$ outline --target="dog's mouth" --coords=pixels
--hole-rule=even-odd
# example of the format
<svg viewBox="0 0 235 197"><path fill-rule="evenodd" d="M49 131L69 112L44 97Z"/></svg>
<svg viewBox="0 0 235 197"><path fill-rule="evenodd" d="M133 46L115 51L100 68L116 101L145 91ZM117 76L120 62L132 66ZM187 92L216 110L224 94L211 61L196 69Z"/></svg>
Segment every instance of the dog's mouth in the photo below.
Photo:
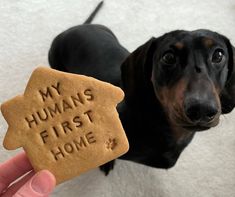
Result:
<svg viewBox="0 0 235 197"><path fill-rule="evenodd" d="M200 131L204 131L209 129L218 125L219 121L219 114L217 114L215 118L208 122L199 121L195 122L190 121L187 117L182 114L176 113L174 117L174 119L171 115L171 120L173 120L172 122L176 123L173 125L175 125L189 131L196 131L194 132Z"/></svg>
<svg viewBox="0 0 235 197"><path fill-rule="evenodd" d="M166 113L170 122L171 122L172 126L179 127L185 130L189 131L193 131L195 132L200 131L204 131L209 129L218 125L221 113L220 109L217 113L217 114L210 118L209 116L207 119L203 118L203 115L199 114L202 118L199 118L195 120L190 119L186 114L184 108L179 105L173 105L169 107L166 107Z"/></svg>
<svg viewBox="0 0 235 197"><path fill-rule="evenodd" d="M203 131L207 130L218 125L219 121L219 119L217 120L213 120L215 121L205 124L206 123L202 123L204 124L200 123L197 124L189 122L185 120L186 121L177 121L172 124L178 127L180 127L188 131L192 131L196 132Z"/></svg>
<svg viewBox="0 0 235 197"><path fill-rule="evenodd" d="M184 129L191 131L202 131L207 130L211 128L210 126L195 125L186 125L188 126L183 126Z"/></svg>
<svg viewBox="0 0 235 197"><path fill-rule="evenodd" d="M204 122L193 123L186 121L186 124L183 123L182 126L184 129L191 131L202 131L207 130L218 125L219 123L219 116L218 116L212 120L211 121L206 123Z"/></svg>

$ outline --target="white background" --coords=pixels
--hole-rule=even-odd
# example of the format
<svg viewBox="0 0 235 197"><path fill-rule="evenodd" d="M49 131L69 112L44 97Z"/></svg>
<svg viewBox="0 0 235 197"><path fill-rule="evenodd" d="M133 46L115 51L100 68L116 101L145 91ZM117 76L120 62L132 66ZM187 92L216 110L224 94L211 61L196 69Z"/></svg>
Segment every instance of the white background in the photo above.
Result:
<svg viewBox="0 0 235 197"><path fill-rule="evenodd" d="M79 177L58 186L51 196L106 197L138 197L142 196L149 197L235 197L235 112L221 118L221 122L219 126L206 132L198 133L192 142L183 153L175 167L167 171L148 167L130 162L118 160L114 171L106 178L97 168ZM32 70L39 64L48 65L47 54L52 40L56 35L70 27L82 23L100 0L53 0L49 1L45 0L1 0L0 5L0 103L18 94L22 94ZM171 30L180 29L192 30L202 28L211 29L227 36L235 45L235 0L216 0L212 1L208 0L138 0L106 0L102 9L93 22L107 25L116 35L123 46L132 51L153 36L157 37ZM1 144L7 128L6 122L0 115L0 163L18 152L4 150Z"/></svg>

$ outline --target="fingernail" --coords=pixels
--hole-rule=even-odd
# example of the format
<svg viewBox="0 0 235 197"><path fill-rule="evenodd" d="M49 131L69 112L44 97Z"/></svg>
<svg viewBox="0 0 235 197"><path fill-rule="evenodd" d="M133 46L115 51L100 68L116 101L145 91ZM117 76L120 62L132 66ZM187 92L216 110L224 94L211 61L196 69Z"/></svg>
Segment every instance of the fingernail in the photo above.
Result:
<svg viewBox="0 0 235 197"><path fill-rule="evenodd" d="M47 170L43 170L39 172L34 176L34 177L31 182L31 186L34 191L40 194L47 194L51 192L54 187L55 183L55 179L53 175L48 171Z"/></svg>

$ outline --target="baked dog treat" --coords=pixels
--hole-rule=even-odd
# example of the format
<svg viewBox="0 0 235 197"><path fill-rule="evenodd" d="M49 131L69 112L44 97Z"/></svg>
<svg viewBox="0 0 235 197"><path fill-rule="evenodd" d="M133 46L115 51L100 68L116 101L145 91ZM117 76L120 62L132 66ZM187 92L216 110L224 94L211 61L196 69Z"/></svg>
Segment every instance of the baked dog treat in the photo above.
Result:
<svg viewBox="0 0 235 197"><path fill-rule="evenodd" d="M9 126L3 144L5 148L11 150L23 147L35 171L46 169L52 172L55 176L58 184L64 181L72 178L88 170L99 166L120 156L128 151L129 145L116 109L117 104L122 101L124 94L121 89L110 84L90 77L74 74L65 73L44 67L38 67L32 74L23 95L17 96L1 105L1 111Z"/></svg>

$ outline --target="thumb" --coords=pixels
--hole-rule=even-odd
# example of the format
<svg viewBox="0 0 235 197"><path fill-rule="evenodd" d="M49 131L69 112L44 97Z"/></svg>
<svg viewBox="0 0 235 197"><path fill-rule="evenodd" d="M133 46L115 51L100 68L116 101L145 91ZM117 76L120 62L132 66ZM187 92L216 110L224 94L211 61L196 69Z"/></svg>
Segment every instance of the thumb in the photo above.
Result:
<svg viewBox="0 0 235 197"><path fill-rule="evenodd" d="M43 170L37 173L25 184L15 193L13 197L41 197L48 196L53 189L54 189L56 182L55 178L53 174L47 170Z"/></svg>

